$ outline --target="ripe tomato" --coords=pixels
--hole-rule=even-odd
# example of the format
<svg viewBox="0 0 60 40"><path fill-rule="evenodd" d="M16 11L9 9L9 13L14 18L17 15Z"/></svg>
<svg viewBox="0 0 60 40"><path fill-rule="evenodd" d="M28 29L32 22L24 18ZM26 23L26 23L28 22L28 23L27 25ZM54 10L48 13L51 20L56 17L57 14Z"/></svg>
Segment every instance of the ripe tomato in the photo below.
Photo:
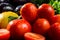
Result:
<svg viewBox="0 0 60 40"><path fill-rule="evenodd" d="M32 22L36 19L37 15L37 9L35 5L31 3L28 3L24 4L21 8L20 13L21 13L23 18L30 22Z"/></svg>
<svg viewBox="0 0 60 40"><path fill-rule="evenodd" d="M38 17L41 18L45 18L49 20L50 17L54 16L55 13L53 8L48 4L41 4L43 5L39 6L38 11Z"/></svg>
<svg viewBox="0 0 60 40"><path fill-rule="evenodd" d="M52 16L50 21L49 19L50 23L50 24L54 24L55 22L59 22L60 24L60 14L56 14L58 15L54 15L53 18Z"/></svg>
<svg viewBox="0 0 60 40"><path fill-rule="evenodd" d="M49 31L48 32L48 36L52 39L60 40L60 23L57 22L53 24L52 25Z"/></svg>
<svg viewBox="0 0 60 40"><path fill-rule="evenodd" d="M26 20L22 19L15 19L17 20L13 20L10 22L9 23L7 26L7 29L10 30L11 35L12 39L16 39L17 40L21 38L23 38L24 34L24 33L32 31L31 30L31 26Z"/></svg>
<svg viewBox="0 0 60 40"><path fill-rule="evenodd" d="M50 29L50 25L48 21L45 19L43 18L39 19L41 18L37 19L35 23L34 22L32 31L39 34L44 34Z"/></svg>
<svg viewBox="0 0 60 40"><path fill-rule="evenodd" d="M45 40L45 37L41 35L35 33L27 32L27 34L26 32L24 36L26 40Z"/></svg>
<svg viewBox="0 0 60 40"><path fill-rule="evenodd" d="M8 40L10 37L10 32L6 29L0 29L0 40Z"/></svg>

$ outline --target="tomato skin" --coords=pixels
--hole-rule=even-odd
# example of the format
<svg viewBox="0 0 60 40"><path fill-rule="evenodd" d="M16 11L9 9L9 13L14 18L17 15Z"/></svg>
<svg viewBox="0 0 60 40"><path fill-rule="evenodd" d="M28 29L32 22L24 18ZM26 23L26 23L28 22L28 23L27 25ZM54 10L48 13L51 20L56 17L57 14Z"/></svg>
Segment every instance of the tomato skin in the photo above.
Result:
<svg viewBox="0 0 60 40"><path fill-rule="evenodd" d="M37 19L35 23L33 25L33 30L32 28L33 32L40 34L44 34L43 35L50 29L50 25L48 21L45 19L43 18L39 19L41 18Z"/></svg>
<svg viewBox="0 0 60 40"><path fill-rule="evenodd" d="M52 24L50 29L48 33L48 36L52 39L60 40L60 23L56 22L57 23Z"/></svg>
<svg viewBox="0 0 60 40"><path fill-rule="evenodd" d="M41 35L35 33L27 32L26 34L25 32L24 38L25 36L25 40L45 40L45 37Z"/></svg>
<svg viewBox="0 0 60 40"><path fill-rule="evenodd" d="M9 40L10 36L10 32L6 29L0 29L0 40Z"/></svg>
<svg viewBox="0 0 60 40"><path fill-rule="evenodd" d="M49 21L51 25L55 23L55 22L59 22L60 24L60 14L56 14L58 15L53 15L55 16L51 17L51 21L50 19Z"/></svg>
<svg viewBox="0 0 60 40"><path fill-rule="evenodd" d="M50 17L54 16L55 12L53 8L48 4L43 4L39 6L38 11L38 17L41 18L45 18L49 20Z"/></svg>
<svg viewBox="0 0 60 40"><path fill-rule="evenodd" d="M32 31L31 30L31 26L26 20L22 19L15 19L17 20L13 20L7 25L7 29L10 30L11 35L12 39L16 39L17 40L23 38L24 34L24 33Z"/></svg>
<svg viewBox="0 0 60 40"><path fill-rule="evenodd" d="M32 22L36 19L37 15L37 8L34 4L30 3L27 3L25 4L21 7L20 12L21 13L23 18L30 22Z"/></svg>

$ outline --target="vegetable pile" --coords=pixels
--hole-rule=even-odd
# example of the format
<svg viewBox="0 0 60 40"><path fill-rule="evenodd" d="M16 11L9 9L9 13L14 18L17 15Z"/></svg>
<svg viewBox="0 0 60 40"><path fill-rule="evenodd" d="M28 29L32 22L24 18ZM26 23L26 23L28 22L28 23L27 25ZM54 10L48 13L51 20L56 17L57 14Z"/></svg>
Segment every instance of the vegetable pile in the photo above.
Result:
<svg viewBox="0 0 60 40"><path fill-rule="evenodd" d="M38 6L39 6L44 3L50 4L54 9L55 10L55 14L60 14L60 0L31 0L32 2L33 3L37 5Z"/></svg>
<svg viewBox="0 0 60 40"><path fill-rule="evenodd" d="M19 9L17 13L16 9L17 11L17 7L15 10L16 12L9 11L5 11L0 14L0 40L60 40L60 13L59 15L60 10L57 14L56 12L58 11L54 9L56 8L55 2L57 1L55 1L51 4L52 1L51 0L49 4L46 3L40 4L39 5L37 8L36 4L32 3L26 3L22 6L19 6L18 10ZM57 2L59 3L58 0ZM55 4L55 8L54 6ZM53 4L53 5L52 6L52 4ZM59 9L59 8L58 7L58 9ZM19 12L19 10L20 10L20 11ZM17 14L18 13L20 14Z"/></svg>

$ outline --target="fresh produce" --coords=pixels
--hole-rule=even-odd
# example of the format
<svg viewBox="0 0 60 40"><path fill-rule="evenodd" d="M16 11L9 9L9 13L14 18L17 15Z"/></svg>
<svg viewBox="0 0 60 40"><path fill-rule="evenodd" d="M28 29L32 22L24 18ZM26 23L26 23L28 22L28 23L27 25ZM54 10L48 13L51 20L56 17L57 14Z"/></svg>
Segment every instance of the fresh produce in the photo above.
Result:
<svg viewBox="0 0 60 40"><path fill-rule="evenodd" d="M38 6L44 3L48 3L52 0L32 0L30 1Z"/></svg>
<svg viewBox="0 0 60 40"><path fill-rule="evenodd" d="M11 4L7 3L0 3L0 13L4 12L3 11L3 7L8 6L13 6ZM9 8L8 7L8 9L9 9Z"/></svg>
<svg viewBox="0 0 60 40"><path fill-rule="evenodd" d="M10 32L6 29L0 29L0 40L9 40L10 36Z"/></svg>
<svg viewBox="0 0 60 40"><path fill-rule="evenodd" d="M20 12L23 18L29 22L32 22L36 19L37 15L37 9L35 5L31 3L28 3L24 4L21 8Z"/></svg>
<svg viewBox="0 0 60 40"><path fill-rule="evenodd" d="M15 19L17 20L13 20L10 22L9 23L7 26L7 29L10 31L12 39L14 39L18 40L24 37L24 34L27 32L31 32L31 26L26 20L22 19Z"/></svg>
<svg viewBox="0 0 60 40"><path fill-rule="evenodd" d="M1 7L7 6L11 5L10 6L12 5L8 3L3 3L5 2L1 3L0 4Z"/></svg>
<svg viewBox="0 0 60 40"><path fill-rule="evenodd" d="M60 40L60 23L57 22L53 24L52 25L49 32L48 33L48 34L51 39Z"/></svg>
<svg viewBox="0 0 60 40"><path fill-rule="evenodd" d="M20 15L20 8L23 6L21 5L20 5L16 7L14 11L19 15Z"/></svg>
<svg viewBox="0 0 60 40"><path fill-rule="evenodd" d="M60 9L58 8L60 8L59 4L60 6L60 1L58 0L50 0L52 1L49 0L34 0L35 1L32 3L30 2L33 1L33 0L26 0L28 1L24 0L5 0L7 1L3 0L0 0L0 40L60 40L60 14L56 14L59 13L60 13ZM40 4L42 3L44 2L44 3L44 4ZM47 2L45 4L45 2L45 1ZM49 1L49 4L48 2L46 1ZM26 3L27 2L29 3Z"/></svg>
<svg viewBox="0 0 60 40"><path fill-rule="evenodd" d="M55 14L60 14L60 0L52 0L48 3L54 8L55 11Z"/></svg>
<svg viewBox="0 0 60 40"><path fill-rule="evenodd" d="M25 32L24 38L25 36L25 40L45 40L45 37L41 35L35 33L27 32L26 34Z"/></svg>
<svg viewBox="0 0 60 40"><path fill-rule="evenodd" d="M21 5L20 5L16 7L14 11L16 12L21 10L19 9L23 6Z"/></svg>
<svg viewBox="0 0 60 40"><path fill-rule="evenodd" d="M45 3L49 4L54 8L55 12L55 14L60 14L60 0L32 0L30 1L39 7L41 4Z"/></svg>
<svg viewBox="0 0 60 40"><path fill-rule="evenodd" d="M47 20L43 18L41 19L39 19L41 18L37 19L33 25L33 29L32 29L34 33L43 34L43 35L50 29L50 25L48 21Z"/></svg>
<svg viewBox="0 0 60 40"><path fill-rule="evenodd" d="M60 14L58 14L54 15L53 18L52 16L50 21L49 19L49 21L51 25L55 23L55 22L59 22L60 24Z"/></svg>
<svg viewBox="0 0 60 40"><path fill-rule="evenodd" d="M53 8L48 4L41 4L43 5L39 6L38 11L38 17L41 18L45 18L49 20L52 16L54 16L55 13Z"/></svg>
<svg viewBox="0 0 60 40"><path fill-rule="evenodd" d="M31 1L29 0L11 0L15 3L20 4L26 4L24 3Z"/></svg>
<svg viewBox="0 0 60 40"><path fill-rule="evenodd" d="M10 11L6 12L2 12L4 13L0 14L0 28L6 28L7 25L11 20L19 18L17 17L19 16L15 13Z"/></svg>
<svg viewBox="0 0 60 40"><path fill-rule="evenodd" d="M3 13L5 11L13 11L13 7L11 6L4 6L2 9Z"/></svg>
<svg viewBox="0 0 60 40"><path fill-rule="evenodd" d="M19 5L22 5L31 0L9 0L12 5L16 7Z"/></svg>
<svg viewBox="0 0 60 40"><path fill-rule="evenodd" d="M9 2L9 0L0 0L0 3L7 2Z"/></svg>

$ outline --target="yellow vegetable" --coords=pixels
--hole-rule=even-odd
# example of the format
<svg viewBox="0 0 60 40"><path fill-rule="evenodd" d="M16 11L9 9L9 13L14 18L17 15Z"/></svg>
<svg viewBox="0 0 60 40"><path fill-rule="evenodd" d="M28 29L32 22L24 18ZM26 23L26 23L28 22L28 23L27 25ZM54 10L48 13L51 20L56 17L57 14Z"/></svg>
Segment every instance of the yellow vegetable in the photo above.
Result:
<svg viewBox="0 0 60 40"><path fill-rule="evenodd" d="M4 12L1 14L0 15L0 28L6 28L7 25L10 21L18 18L18 15L16 13L9 11L8 12Z"/></svg>

